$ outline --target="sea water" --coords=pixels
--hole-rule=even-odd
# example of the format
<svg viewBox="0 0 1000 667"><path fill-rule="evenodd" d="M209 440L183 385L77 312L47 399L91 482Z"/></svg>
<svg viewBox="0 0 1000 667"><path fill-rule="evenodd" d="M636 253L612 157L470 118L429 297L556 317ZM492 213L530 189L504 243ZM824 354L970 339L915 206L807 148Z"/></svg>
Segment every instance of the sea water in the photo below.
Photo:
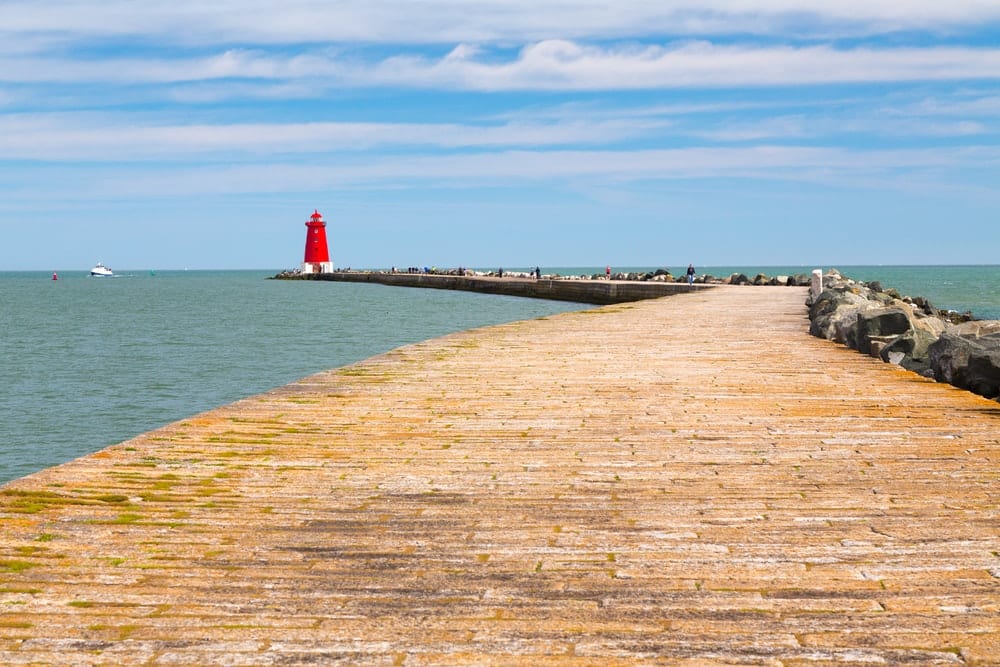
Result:
<svg viewBox="0 0 1000 667"><path fill-rule="evenodd" d="M92 278L85 272L60 272L57 282L47 272L0 273L0 483L84 455L165 424L287 383L322 370L342 366L407 344L461 330L589 307L582 304L439 290L422 290L366 284L266 280L278 271L197 271L155 272L125 272L112 278Z"/></svg>
<svg viewBox="0 0 1000 667"><path fill-rule="evenodd" d="M43 272L0 272L0 483L80 456L166 424L284 384L322 370L342 366L409 343L475 327L581 309L588 305L503 296L349 283L266 280L277 271L168 271L155 273L136 271L109 278L90 278L86 272L60 272L57 282ZM842 274L862 280L877 280L908 295L928 297L936 307L971 312L981 319L1000 319L1000 267L841 267ZM723 277L734 273L780 275L810 273L813 267L696 267L697 271ZM604 274L604 267L541 267L543 272L570 275ZM649 271L658 267L611 267L615 271ZM665 267L680 275L685 267Z"/></svg>

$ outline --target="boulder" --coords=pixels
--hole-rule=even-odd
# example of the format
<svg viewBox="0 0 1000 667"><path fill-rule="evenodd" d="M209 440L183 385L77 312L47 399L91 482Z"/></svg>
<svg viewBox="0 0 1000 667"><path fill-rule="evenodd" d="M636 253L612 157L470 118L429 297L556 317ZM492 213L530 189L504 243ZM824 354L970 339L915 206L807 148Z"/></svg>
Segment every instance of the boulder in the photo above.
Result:
<svg viewBox="0 0 1000 667"><path fill-rule="evenodd" d="M883 361L896 364L906 369L928 377L933 377L929 353L929 348L937 341L938 337L922 329L914 329L896 337L881 347L878 355Z"/></svg>
<svg viewBox="0 0 1000 667"><path fill-rule="evenodd" d="M928 334L935 339L945 332L948 326L947 323L939 318L931 316L921 316L919 315L912 320L912 324L915 330L921 330Z"/></svg>
<svg viewBox="0 0 1000 667"><path fill-rule="evenodd" d="M854 333L859 313L879 307L860 295L845 289L826 289L814 300L809 309L810 333L815 336L847 344L851 341L855 341L852 347L856 347L856 338Z"/></svg>
<svg viewBox="0 0 1000 667"><path fill-rule="evenodd" d="M858 351L867 354L871 353L871 339L900 336L913 330L909 314L903 308L889 308L881 308L858 312L857 319L856 338Z"/></svg>
<svg viewBox="0 0 1000 667"><path fill-rule="evenodd" d="M953 324L961 324L966 322L975 321L972 313L968 311L961 313L949 310L937 310L937 315L942 318Z"/></svg>
<svg viewBox="0 0 1000 667"><path fill-rule="evenodd" d="M1000 321L994 320L975 320L949 326L945 329L950 333L967 338L978 338L991 335L1000 334Z"/></svg>
<svg viewBox="0 0 1000 667"><path fill-rule="evenodd" d="M929 356L932 370L936 379L990 398L1000 397L1000 334L993 334L976 338L965 337L947 332L929 347Z"/></svg>
<svg viewBox="0 0 1000 667"><path fill-rule="evenodd" d="M730 276L729 280L729 284L738 285L743 285L751 283L750 279L744 274L740 273L735 273Z"/></svg>
<svg viewBox="0 0 1000 667"><path fill-rule="evenodd" d="M936 309L933 306L925 297L916 296L912 298L911 301L916 310L926 315L930 315L934 313Z"/></svg>
<svg viewBox="0 0 1000 667"><path fill-rule="evenodd" d="M797 286L801 286L808 287L811 283L811 277L807 275L803 274L796 274L790 277L786 285L794 287Z"/></svg>
<svg viewBox="0 0 1000 667"><path fill-rule="evenodd" d="M924 297L902 297L896 289L885 289L878 282L860 283L844 277L835 269L822 276L822 290L811 291L806 303L809 308L810 334L836 341L923 375L990 398L1000 397L1000 321L975 321L969 313L938 310Z"/></svg>

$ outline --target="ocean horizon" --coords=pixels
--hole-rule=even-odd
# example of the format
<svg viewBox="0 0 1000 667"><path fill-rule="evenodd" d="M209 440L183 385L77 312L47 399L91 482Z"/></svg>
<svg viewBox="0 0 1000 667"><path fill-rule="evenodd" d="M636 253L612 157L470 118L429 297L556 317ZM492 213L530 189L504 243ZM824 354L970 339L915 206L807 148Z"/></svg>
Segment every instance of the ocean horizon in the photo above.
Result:
<svg viewBox="0 0 1000 667"><path fill-rule="evenodd" d="M316 372L347 365L403 345L471 328L589 308L583 304L494 295L361 284L267 280L281 270L116 270L115 278L90 278L87 270L58 270L59 280L51 280L52 271L0 271L0 335L4 348L0 396L0 483L76 458L178 420L283 385ZM876 280L907 295L926 297L938 308L972 312L979 319L1000 319L1000 266L696 266L697 271L724 278L732 273L786 275L836 268L845 276L864 281ZM540 267L544 273L567 275L603 274L604 267ZM612 271L645 272L662 267L612 266ZM678 276L685 267L662 266ZM527 271L535 268L511 266L506 271Z"/></svg>

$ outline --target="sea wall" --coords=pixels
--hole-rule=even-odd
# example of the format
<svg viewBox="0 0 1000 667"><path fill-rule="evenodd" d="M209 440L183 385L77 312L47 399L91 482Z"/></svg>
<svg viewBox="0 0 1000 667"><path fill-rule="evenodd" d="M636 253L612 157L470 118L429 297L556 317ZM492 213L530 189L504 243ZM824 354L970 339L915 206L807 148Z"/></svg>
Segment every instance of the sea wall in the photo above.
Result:
<svg viewBox="0 0 1000 667"><path fill-rule="evenodd" d="M993 399L1000 399L1000 321L974 320L971 314L937 309L924 298L904 296L892 289L885 289L877 282L862 283L843 276L834 269L822 276L821 291L811 291L808 301L811 334L841 343L849 347L920 374Z"/></svg>
<svg viewBox="0 0 1000 667"><path fill-rule="evenodd" d="M676 278L664 270L646 273L612 273L609 281L604 275L584 276L555 276L543 275L537 279L529 274L514 272L475 273L466 270L430 271L411 270L403 272L338 270L331 273L305 274L295 271L280 272L274 279L291 280L309 280L374 283L397 286L456 290L603 305L636 301L691 292L720 285L799 286L809 285L809 276L768 276L760 273L751 278L743 274L736 274L723 278L700 274L690 286L683 276Z"/></svg>
<svg viewBox="0 0 1000 667"><path fill-rule="evenodd" d="M288 279L372 283L396 286L456 290L603 305L644 300L710 288L715 285L703 283L692 285L661 281L575 280L569 279L475 276L446 275L430 273L403 273L348 271L338 271L333 273L280 275L275 278Z"/></svg>

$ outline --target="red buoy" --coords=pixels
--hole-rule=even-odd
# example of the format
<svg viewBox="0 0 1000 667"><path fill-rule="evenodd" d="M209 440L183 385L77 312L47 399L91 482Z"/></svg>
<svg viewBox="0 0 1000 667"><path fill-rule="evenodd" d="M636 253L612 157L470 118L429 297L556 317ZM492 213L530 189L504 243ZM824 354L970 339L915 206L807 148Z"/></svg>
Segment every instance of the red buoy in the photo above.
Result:
<svg viewBox="0 0 1000 667"><path fill-rule="evenodd" d="M58 276L56 272L53 272L52 276L52 280L54 281L58 280Z"/></svg>
<svg viewBox="0 0 1000 667"><path fill-rule="evenodd" d="M326 224L318 210L314 210L310 220L305 223L307 230L304 258L301 268L302 273L328 273L334 271L330 259L325 229Z"/></svg>

